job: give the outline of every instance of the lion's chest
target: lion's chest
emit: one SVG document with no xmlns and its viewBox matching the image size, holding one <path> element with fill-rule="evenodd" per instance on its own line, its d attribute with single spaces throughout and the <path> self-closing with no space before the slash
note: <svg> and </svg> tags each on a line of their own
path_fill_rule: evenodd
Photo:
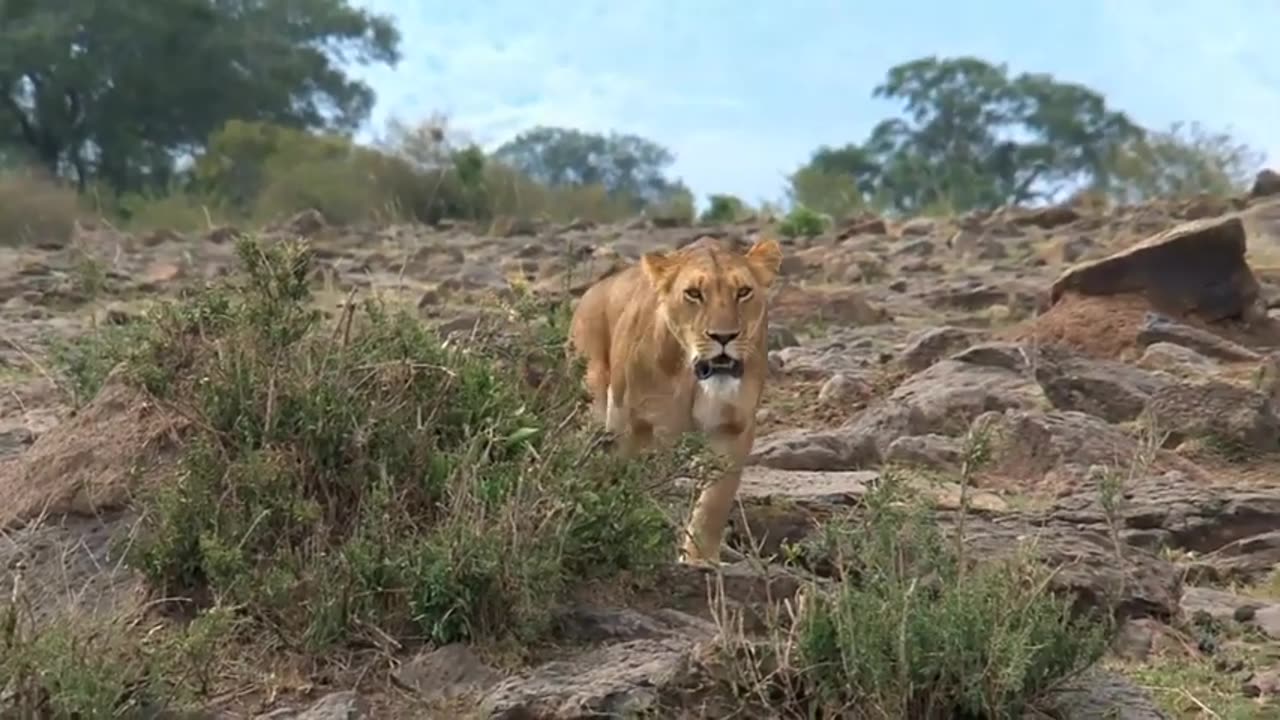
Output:
<svg viewBox="0 0 1280 720">
<path fill-rule="evenodd" d="M 696 430 L 710 432 L 738 422 L 738 415 L 743 394 L 743 387 L 741 379 L 719 376 L 697 383 L 694 387 L 691 412 L 691 417 Z"/>
</svg>

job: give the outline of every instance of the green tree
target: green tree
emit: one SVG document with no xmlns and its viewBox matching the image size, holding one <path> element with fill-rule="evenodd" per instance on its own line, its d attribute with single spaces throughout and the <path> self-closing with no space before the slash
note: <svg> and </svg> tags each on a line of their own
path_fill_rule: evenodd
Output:
<svg viewBox="0 0 1280 720">
<path fill-rule="evenodd" d="M 835 218 L 845 218 L 865 208 L 868 203 L 854 176 L 850 174 L 827 170 L 809 165 L 798 170 L 789 177 L 788 198 L 792 205 L 806 207 Z"/>
<path fill-rule="evenodd" d="M 553 188 L 602 186 L 611 196 L 628 199 L 637 209 L 660 204 L 689 192 L 682 184 L 667 177 L 665 171 L 676 159 L 668 149 L 652 141 L 635 135 L 614 133 L 606 135 L 569 128 L 538 126 L 522 133 L 498 148 L 493 154 L 494 159 L 507 165 L 536 181 Z"/>
<path fill-rule="evenodd" d="M 1197 123 L 1175 123 L 1167 130 L 1150 132 L 1144 137 L 1121 148 L 1113 157 L 1111 163 L 1114 179 L 1109 195 L 1122 202 L 1137 203 L 1156 197 L 1184 197 L 1203 193 L 1224 196 L 1245 192 L 1265 160 L 1264 154 L 1224 132 L 1211 132 Z"/>
<path fill-rule="evenodd" d="M 351 6 L 346 0 L 245 0 L 234 2 L 199 0 L 135 0 L 128 2 L 8 0 L 0 5 L 0 146 L 25 148 L 47 170 L 73 178 L 82 187 L 97 178 L 122 191 L 165 185 L 172 178 L 175 158 L 199 151 L 207 137 L 230 119 L 258 120 L 289 127 L 351 131 L 367 117 L 374 100 L 372 89 L 344 74 L 343 63 L 397 63 L 399 34 L 388 19 Z"/>
<path fill-rule="evenodd" d="M 728 194 L 711 194 L 708 198 L 708 208 L 704 210 L 699 219 L 703 223 L 709 224 L 730 223 L 744 219 L 752 214 L 751 209 L 738 197 Z"/>
<path fill-rule="evenodd" d="M 971 57 L 945 58 L 929 57 L 894 66 L 873 93 L 876 98 L 900 101 L 905 115 L 879 122 L 864 142 L 837 148 L 821 148 L 791 177 L 792 195 L 808 206 L 836 214 L 867 204 L 881 204 L 902 212 L 921 212 L 940 207 L 959 211 L 1032 201 L 1079 182 L 1106 187 L 1110 182 L 1110 161 L 1118 148 L 1143 136 L 1143 131 L 1122 113 L 1110 109 L 1101 95 L 1080 85 L 1060 82 L 1048 74 L 1027 74 L 1011 77 L 1006 67 Z"/>
</svg>

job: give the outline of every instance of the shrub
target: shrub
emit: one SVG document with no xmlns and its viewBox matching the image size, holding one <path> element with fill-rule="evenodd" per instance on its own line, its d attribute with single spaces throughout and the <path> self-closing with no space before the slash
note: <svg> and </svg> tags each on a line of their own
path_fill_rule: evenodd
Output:
<svg viewBox="0 0 1280 720">
<path fill-rule="evenodd" d="M 868 208 L 869 204 L 851 174 L 827 171 L 816 167 L 808 166 L 797 171 L 789 177 L 789 194 L 793 203 L 842 220 Z"/>
<path fill-rule="evenodd" d="M 709 207 L 700 215 L 700 221 L 705 224 L 719 224 L 730 223 L 742 220 L 749 214 L 749 210 L 741 200 L 733 195 L 713 194 L 709 196 Z"/>
<path fill-rule="evenodd" d="M 185 232 L 205 230 L 224 222 L 228 214 L 215 200 L 198 196 L 179 187 L 166 194 L 129 194 L 121 197 L 116 211 L 125 218 L 125 228 L 136 231 L 162 228 Z"/>
<path fill-rule="evenodd" d="M 824 555 L 835 560 L 837 586 L 831 593 L 812 595 L 795 628 L 795 649 L 800 666 L 807 668 L 803 682 L 820 702 L 831 707 L 861 707 L 864 717 L 901 718 L 1019 718 L 1029 703 L 1053 685 L 1098 660 L 1105 649 L 1107 624 L 1073 616 L 1070 599 L 1049 594 L 1046 589 L 1051 571 L 1030 557 L 1020 556 L 973 565 L 965 563 L 924 504 L 912 499 L 902 477 L 890 472 L 866 498 L 866 508 L 858 519 L 831 524 L 823 537 Z"/>
<path fill-rule="evenodd" d="M 412 219 L 431 224 L 443 218 L 483 219 L 490 216 L 492 203 L 484 181 L 487 158 L 476 146 L 454 148 L 436 142 L 430 127 L 409 129 L 397 126 L 391 140 L 380 147 L 361 146 L 345 136 L 320 134 L 258 122 L 232 121 L 211 137 L 206 152 L 196 161 L 195 189 L 242 216 L 268 221 L 313 207 L 335 223 Z"/>
<path fill-rule="evenodd" d="M 328 220 L 337 224 L 348 224 L 369 221 L 395 219 L 399 213 L 399 204 L 395 196 L 384 191 L 372 173 L 361 173 L 361 158 L 351 157 L 305 159 L 296 161 L 273 157 L 266 162 L 264 186 L 254 202 L 253 217 L 265 223 L 310 208 L 316 209 Z"/>
<path fill-rule="evenodd" d="M 0 174 L 0 245 L 19 245 L 33 243 L 64 245 L 70 241 L 80 209 L 78 197 L 74 189 L 62 186 L 42 173 L 35 171 L 7 171 Z"/>
<path fill-rule="evenodd" d="M 819 235 L 825 231 L 828 225 L 828 218 L 800 204 L 791 210 L 779 225 L 779 232 L 787 237 L 809 237 Z"/>
<path fill-rule="evenodd" d="M 850 517 L 829 522 L 818 536 L 789 551 L 790 558 L 832 574 L 833 583 L 805 588 L 788 627 L 777 626 L 770 640 L 753 641 L 736 634 L 723 633 L 721 648 L 735 689 L 771 711 L 786 707 L 786 716 L 940 720 L 953 718 L 988 719 L 1023 717 L 1028 706 L 1056 684 L 1097 661 L 1105 650 L 1110 622 L 1073 615 L 1071 601 L 1045 590 L 1053 571 L 1024 553 L 978 564 L 965 561 L 953 537 L 946 537 L 925 501 L 914 494 L 902 470 L 890 469 L 864 497 L 864 506 Z"/>
<path fill-rule="evenodd" d="M 304 244 L 283 244 L 267 249 L 245 239 L 237 245 L 244 271 L 241 283 L 210 288 L 151 313 L 146 334 L 127 354 L 126 375 L 198 420 L 176 484 L 142 494 L 143 530 L 129 557 L 162 589 L 185 594 L 205 591 L 220 604 L 240 607 L 288 641 L 317 649 L 369 627 L 445 642 L 482 636 L 534 637 L 546 626 L 551 610 L 575 581 L 626 572 L 641 577 L 674 551 L 674 534 L 647 483 L 668 477 L 689 454 L 677 451 L 630 464 L 595 448 L 596 434 L 579 425 L 580 369 L 563 364 L 566 307 L 549 308 L 524 297 L 506 309 L 516 328 L 463 347 L 447 345 L 413 315 L 370 300 L 330 331 L 309 304 L 310 253 Z"/>
<path fill-rule="evenodd" d="M 57 338 L 49 343 L 49 356 L 52 366 L 58 370 L 74 405 L 81 406 L 93 399 L 112 369 L 129 354 L 139 341 L 148 339 L 149 328 L 144 324 L 130 322 L 122 325 L 105 325 L 93 328 L 89 333 L 72 340 Z"/>
<path fill-rule="evenodd" d="M 155 628 L 144 634 L 137 631 L 133 614 L 114 619 L 70 613 L 37 624 L 22 598 L 13 600 L 7 597 L 0 604 L 0 685 L 5 691 L 0 700 L 5 717 L 84 718 L 150 717 L 165 707 L 179 707 L 192 700 L 209 680 L 209 661 L 220 638 L 225 637 L 228 619 L 226 613 L 210 613 L 181 629 Z"/>
<path fill-rule="evenodd" d="M 611 195 L 603 185 L 550 187 L 540 184 L 501 163 L 490 161 L 486 166 L 486 187 L 490 198 L 492 215 L 496 217 L 508 217 L 520 219 L 544 219 L 556 222 L 579 220 L 598 222 L 611 222 L 635 216 L 634 207 L 628 200 Z"/>
<path fill-rule="evenodd" d="M 683 187 L 680 187 L 672 190 L 650 208 L 650 213 L 654 218 L 671 225 L 687 226 L 692 224 L 696 214 L 694 199 L 692 193 Z"/>
</svg>

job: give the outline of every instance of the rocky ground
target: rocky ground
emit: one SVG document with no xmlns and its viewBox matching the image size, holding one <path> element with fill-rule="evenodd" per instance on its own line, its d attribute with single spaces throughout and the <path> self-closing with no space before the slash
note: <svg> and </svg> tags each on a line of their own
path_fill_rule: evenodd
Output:
<svg viewBox="0 0 1280 720">
<path fill-rule="evenodd" d="M 966 534 L 976 554 L 999 555 L 1030 541 L 1062 566 L 1053 583 L 1089 604 L 1109 604 L 1125 622 L 1107 662 L 1046 702 L 1063 718 L 1280 718 L 1280 447 L 1280 323 L 1267 313 L 1280 289 L 1280 195 L 1251 197 L 1101 210 L 1065 207 L 891 223 L 870 216 L 814 238 L 790 239 L 771 314 L 771 381 L 731 543 L 741 549 L 753 541 L 765 557 L 812 533 L 823 519 L 856 502 L 886 467 L 913 468 L 946 524 L 956 522 L 964 438 L 973 430 L 994 438 L 991 461 L 975 474 Z M 44 614 L 72 607 L 107 612 L 143 600 L 143 590 L 107 541 L 130 521 L 125 494 L 131 462 L 123 450 L 163 446 L 165 424 L 155 411 L 114 389 L 73 413 L 78 400 L 49 368 L 50 345 L 136 312 L 141 302 L 226 272 L 235 262 L 225 227 L 192 238 L 162 231 L 135 238 L 101 225 L 84 227 L 69 247 L 0 248 L 0 497 L 0 582 L 7 591 L 19 579 Z M 273 718 L 386 717 L 389 709 L 476 703 L 493 717 L 604 717 L 659 707 L 686 691 L 704 644 L 718 632 L 703 571 L 673 567 L 658 599 L 629 608 L 588 601 L 562 614 L 566 651 L 543 665 L 510 674 L 493 668 L 460 645 L 394 658 L 381 681 L 348 689 L 312 679 L 279 677 L 248 713 Z M 653 248 L 679 246 L 708 234 L 749 242 L 761 225 L 663 229 L 641 221 L 624 226 L 504 227 L 500 237 L 457 227 L 334 228 L 306 213 L 269 233 L 309 235 L 323 263 L 315 279 L 322 301 L 334 312 L 352 291 L 380 290 L 415 303 L 426 320 L 463 332 L 476 320 L 476 298 L 520 281 L 542 292 L 578 292 L 595 278 Z M 749 616 L 796 592 L 801 582 L 789 571 L 744 560 L 723 568 L 724 596 Z M 699 716 L 695 700 L 682 696 L 687 716 Z"/>
</svg>

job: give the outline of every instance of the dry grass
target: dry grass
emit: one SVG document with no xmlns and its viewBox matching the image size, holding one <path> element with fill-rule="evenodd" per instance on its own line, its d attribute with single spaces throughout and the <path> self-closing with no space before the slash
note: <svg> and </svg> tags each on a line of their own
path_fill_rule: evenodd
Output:
<svg viewBox="0 0 1280 720">
<path fill-rule="evenodd" d="M 0 172 L 0 245 L 20 246 L 36 243 L 44 245 L 63 246 L 69 242 L 73 233 L 76 219 L 82 210 L 76 191 L 57 183 L 37 170 Z"/>
</svg>

